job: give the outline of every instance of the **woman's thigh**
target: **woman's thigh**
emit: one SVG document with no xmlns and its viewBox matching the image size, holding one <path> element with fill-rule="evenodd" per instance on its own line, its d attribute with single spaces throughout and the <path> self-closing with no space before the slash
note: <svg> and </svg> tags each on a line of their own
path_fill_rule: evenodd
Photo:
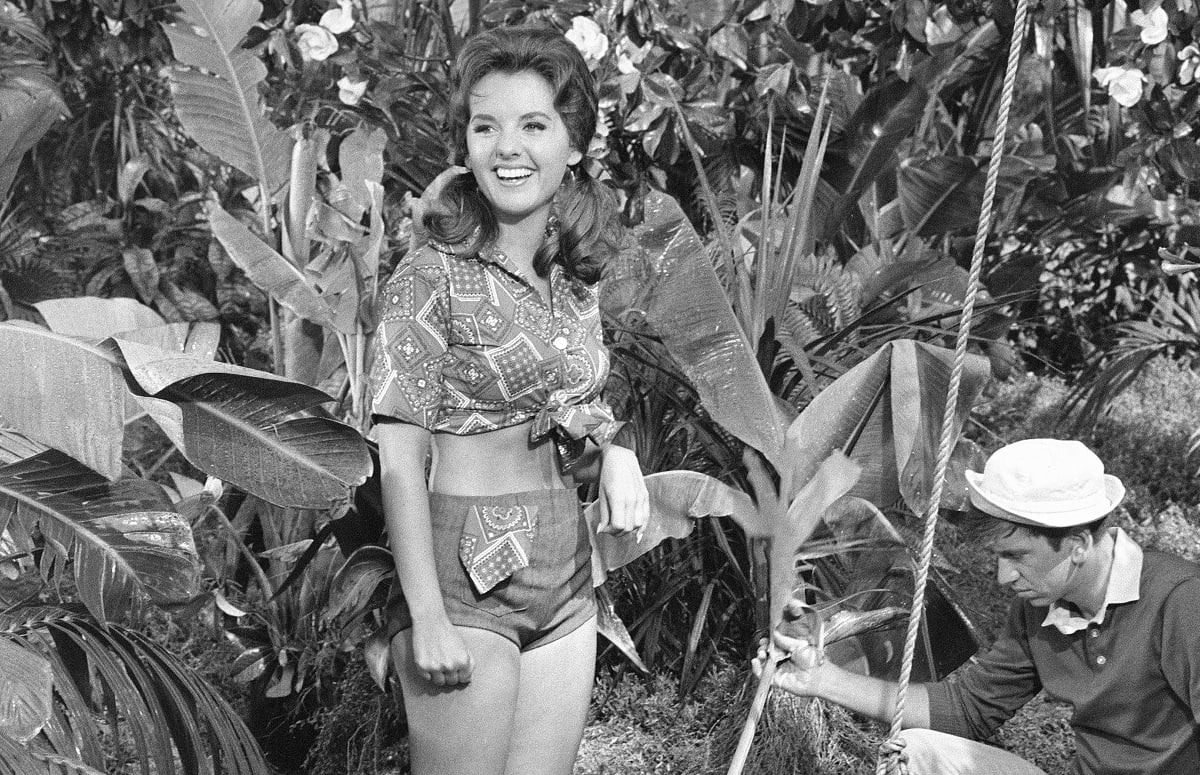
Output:
<svg viewBox="0 0 1200 775">
<path fill-rule="evenodd" d="M 563 637 L 520 654 L 519 692 L 506 771 L 507 775 L 568 775 L 572 773 L 589 707 L 595 668 L 596 644 L 596 621 L 594 617 Z"/>
<path fill-rule="evenodd" d="M 414 775 L 499 775 L 504 773 L 514 729 L 514 715 L 520 687 L 521 656 L 516 645 L 497 633 L 477 628 L 458 627 L 474 662 L 470 683 L 449 687 L 438 687 L 417 672 L 412 656 L 412 629 L 403 630 L 392 639 L 392 655 L 401 684 L 409 732 L 411 771 Z"/>
</svg>

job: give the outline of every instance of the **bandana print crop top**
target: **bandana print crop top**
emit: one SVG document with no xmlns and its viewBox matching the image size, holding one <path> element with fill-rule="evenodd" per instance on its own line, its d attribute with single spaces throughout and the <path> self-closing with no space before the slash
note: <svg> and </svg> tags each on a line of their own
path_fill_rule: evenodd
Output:
<svg viewBox="0 0 1200 775">
<path fill-rule="evenodd" d="M 415 424 L 433 431 L 467 436 L 533 421 L 529 435 L 534 442 L 551 435 L 561 451 L 564 470 L 569 470 L 589 438 L 600 445 L 609 442 L 621 426 L 599 396 L 609 373 L 608 354 L 602 340 L 597 287 L 575 284 L 556 263 L 551 265 L 549 303 L 520 275 L 501 251 L 491 250 L 476 258 L 459 257 L 443 246 L 430 245 L 402 262 L 380 292 L 380 318 L 370 379 L 373 416 Z"/>
</svg>

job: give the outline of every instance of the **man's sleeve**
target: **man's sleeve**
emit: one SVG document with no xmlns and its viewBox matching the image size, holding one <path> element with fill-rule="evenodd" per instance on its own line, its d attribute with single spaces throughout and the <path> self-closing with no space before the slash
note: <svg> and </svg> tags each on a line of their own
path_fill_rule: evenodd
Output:
<svg viewBox="0 0 1200 775">
<path fill-rule="evenodd" d="M 1023 605 L 1018 601 L 1011 608 L 1004 630 L 991 647 L 975 657 L 954 675 L 943 681 L 926 685 L 929 696 L 931 729 L 977 740 L 987 739 L 1009 718 L 1040 691 L 1041 684 L 1029 650 L 1027 632 L 1028 626 L 1023 613 Z"/>
<path fill-rule="evenodd" d="M 1168 595 L 1162 608 L 1162 633 L 1159 656 L 1163 675 L 1176 696 L 1188 705 L 1195 720 L 1200 723 L 1200 627 L 1196 626 L 1195 617 L 1200 608 L 1200 578 L 1193 577 L 1180 582 Z"/>
</svg>

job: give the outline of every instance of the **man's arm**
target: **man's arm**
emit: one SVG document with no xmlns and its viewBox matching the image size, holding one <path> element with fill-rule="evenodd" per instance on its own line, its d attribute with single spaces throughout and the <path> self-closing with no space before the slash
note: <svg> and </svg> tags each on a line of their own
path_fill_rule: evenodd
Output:
<svg viewBox="0 0 1200 775">
<path fill-rule="evenodd" d="M 894 715 L 898 690 L 896 683 L 854 673 L 824 660 L 808 641 L 792 638 L 776 631 L 774 638 L 776 649 L 791 656 L 778 664 L 773 681 L 774 685 L 798 696 L 816 697 L 828 701 L 886 724 L 890 724 Z M 928 692 L 923 684 L 911 684 L 906 692 L 903 723 L 904 728 L 928 728 L 930 723 Z M 778 652 L 769 653 L 764 646 L 755 663 L 755 671 L 759 674 L 766 659 L 778 657 Z"/>
</svg>

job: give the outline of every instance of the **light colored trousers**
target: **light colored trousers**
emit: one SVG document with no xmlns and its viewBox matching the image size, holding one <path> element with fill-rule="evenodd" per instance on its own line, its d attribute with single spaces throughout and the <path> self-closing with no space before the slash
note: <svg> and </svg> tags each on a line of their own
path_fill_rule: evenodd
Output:
<svg viewBox="0 0 1200 775">
<path fill-rule="evenodd" d="M 1044 771 L 1014 754 L 999 748 L 950 734 L 923 729 L 907 729 L 902 731 L 900 737 L 904 740 L 909 775 L 1047 775 Z"/>
</svg>

